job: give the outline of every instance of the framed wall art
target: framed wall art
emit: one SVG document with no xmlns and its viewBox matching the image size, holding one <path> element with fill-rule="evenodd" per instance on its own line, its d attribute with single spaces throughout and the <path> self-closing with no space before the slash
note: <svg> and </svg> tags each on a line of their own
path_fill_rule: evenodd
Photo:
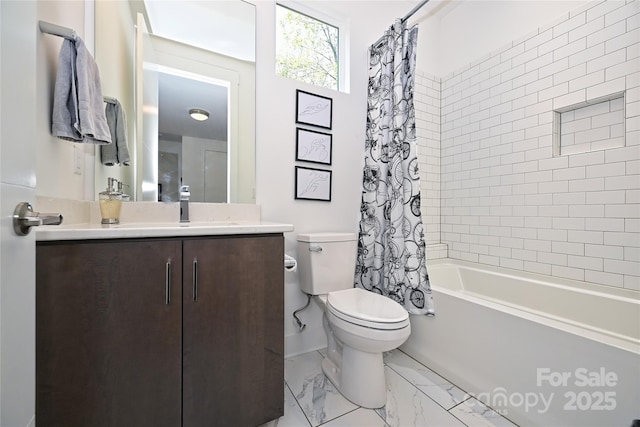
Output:
<svg viewBox="0 0 640 427">
<path fill-rule="evenodd" d="M 328 170 L 309 168 L 297 166 L 295 168 L 295 199 L 326 201 L 331 201 L 331 186 L 332 172 Z"/>
<path fill-rule="evenodd" d="M 331 129 L 332 123 L 332 99 L 300 90 L 296 90 L 296 123 L 310 125 L 328 129 Z"/>
<path fill-rule="evenodd" d="M 296 160 L 322 164 L 331 165 L 332 155 L 332 135 L 327 133 L 320 132 L 299 128 L 297 128 L 296 137 Z"/>
</svg>

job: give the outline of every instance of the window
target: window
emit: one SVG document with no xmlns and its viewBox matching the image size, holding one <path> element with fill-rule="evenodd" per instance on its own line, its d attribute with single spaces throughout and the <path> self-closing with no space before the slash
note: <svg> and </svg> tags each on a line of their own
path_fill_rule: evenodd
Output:
<svg viewBox="0 0 640 427">
<path fill-rule="evenodd" d="M 341 89 L 343 85 L 341 81 L 340 58 L 341 53 L 339 31 L 338 27 L 322 21 L 284 6 L 276 4 L 276 73 L 281 76 L 307 83 L 336 90 Z"/>
</svg>

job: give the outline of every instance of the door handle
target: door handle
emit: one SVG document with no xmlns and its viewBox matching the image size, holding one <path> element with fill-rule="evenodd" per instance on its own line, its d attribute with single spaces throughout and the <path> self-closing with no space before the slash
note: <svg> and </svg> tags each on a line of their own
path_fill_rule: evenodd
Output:
<svg viewBox="0 0 640 427">
<path fill-rule="evenodd" d="M 13 218 L 13 227 L 16 234 L 20 236 L 25 236 L 29 234 L 31 227 L 43 225 L 58 225 L 62 223 L 64 217 L 59 213 L 44 213 L 34 212 L 32 206 L 27 202 L 21 202 L 15 207 Z"/>
</svg>

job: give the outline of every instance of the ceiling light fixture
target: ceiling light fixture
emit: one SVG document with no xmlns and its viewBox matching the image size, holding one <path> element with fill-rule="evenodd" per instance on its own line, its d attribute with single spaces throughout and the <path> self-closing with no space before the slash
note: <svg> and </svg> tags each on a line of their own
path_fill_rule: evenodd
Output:
<svg viewBox="0 0 640 427">
<path fill-rule="evenodd" d="M 195 120 L 200 121 L 204 121 L 208 119 L 209 117 L 209 112 L 205 110 L 196 108 L 193 108 L 189 110 L 189 115 Z"/>
</svg>

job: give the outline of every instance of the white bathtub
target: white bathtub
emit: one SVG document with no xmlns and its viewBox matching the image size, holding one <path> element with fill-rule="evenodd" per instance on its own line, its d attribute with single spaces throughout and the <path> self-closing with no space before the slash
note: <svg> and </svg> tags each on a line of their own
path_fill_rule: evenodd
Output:
<svg viewBox="0 0 640 427">
<path fill-rule="evenodd" d="M 633 419 L 640 419 L 640 292 L 528 273 L 455 260 L 445 259 L 429 261 L 429 276 L 434 295 L 436 317 L 411 316 L 412 334 L 401 349 L 518 424 L 524 426 L 630 426 Z"/>
</svg>

